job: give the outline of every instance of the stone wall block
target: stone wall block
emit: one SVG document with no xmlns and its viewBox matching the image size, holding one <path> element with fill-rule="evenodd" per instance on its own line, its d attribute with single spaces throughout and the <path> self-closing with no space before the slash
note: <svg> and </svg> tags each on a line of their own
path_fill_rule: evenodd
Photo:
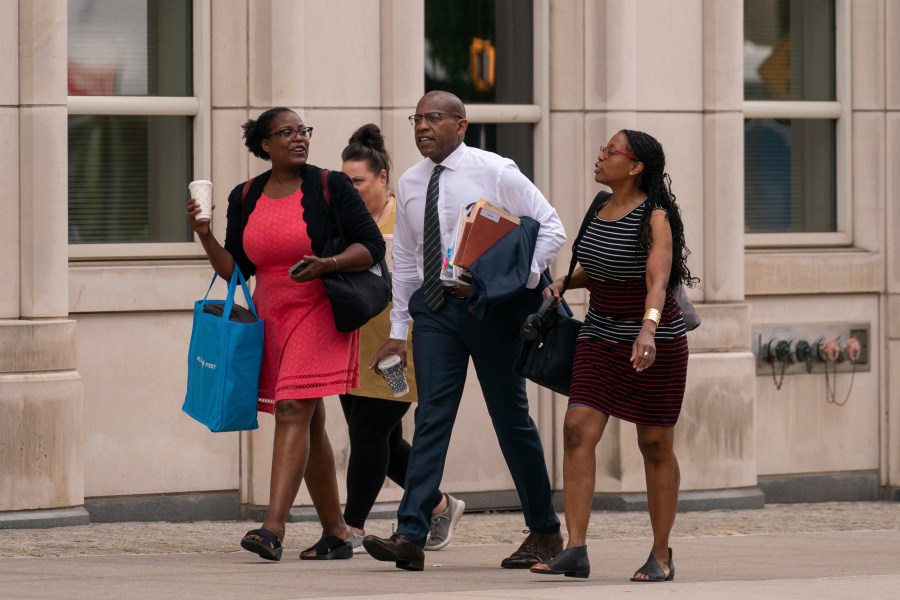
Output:
<svg viewBox="0 0 900 600">
<path fill-rule="evenodd" d="M 555 0 L 550 3 L 550 91 L 549 98 L 551 111 L 564 111 L 583 110 L 585 106 L 585 63 L 591 63 L 592 69 L 595 61 L 603 63 L 602 57 L 585 52 L 585 3 L 580 0 Z"/>
<path fill-rule="evenodd" d="M 70 320 L 56 321 L 32 321 L 18 320 L 4 321 L 0 320 L 0 373 L 21 373 L 74 370 L 76 365 L 76 347 L 75 322 Z"/>
<path fill-rule="evenodd" d="M 67 296 L 68 240 L 67 180 L 68 162 L 66 143 L 60 143 L 60 132 L 67 131 L 67 115 L 65 106 L 42 106 L 21 109 L 19 126 L 20 136 L 20 221 L 21 316 L 26 317 L 64 317 L 68 315 Z"/>
<path fill-rule="evenodd" d="M 50 105 L 65 106 L 67 91 L 67 2 L 63 0 L 20 0 L 18 17 L 19 99 L 21 105 Z M 11 21 L 3 19 L 7 23 L 17 23 L 14 14 Z M 14 1 L 6 1 L 3 6 L 15 5 Z M 48 139 L 58 140 L 58 135 Z"/>
<path fill-rule="evenodd" d="M 886 109 L 894 111 L 900 110 L 900 0 L 885 0 L 885 20 L 884 24 L 885 40 L 885 65 Z"/>
<path fill-rule="evenodd" d="M 414 0 L 381 0 L 381 11 L 380 64 L 372 69 L 380 69 L 381 106 L 388 109 L 406 106 L 415 107 L 424 90 L 424 37 L 409 34 L 414 31 L 424 31 L 424 3 Z M 403 170 L 397 170 L 398 177 Z M 405 114 L 412 114 L 413 110 Z"/>
<path fill-rule="evenodd" d="M 10 511 L 77 506 L 83 503 L 82 385 L 80 376 L 71 370 L 67 372 L 0 375 L 0 470 L 3 480 L 0 490 L 0 511 Z"/>
<path fill-rule="evenodd" d="M 10 58 L 17 56 L 19 51 L 18 10 L 17 2 L 2 2 L 0 6 L 0 56 L 7 57 L 3 63 L 3 67 L 0 71 L 0 107 L 17 107 L 19 103 L 19 66 L 17 61 Z M 2 127 L 1 131 L 9 131 L 6 127 Z M 0 160 L 0 166 L 4 162 Z"/>
<path fill-rule="evenodd" d="M 248 0 L 217 0 L 211 3 L 211 90 L 213 107 L 245 107 L 248 99 L 248 8 Z M 212 148 L 218 148 L 214 143 Z"/>
<path fill-rule="evenodd" d="M 743 101 L 743 2 L 739 0 L 703 0 L 703 97 L 705 111 L 741 111 Z"/>
<path fill-rule="evenodd" d="M 19 159 L 19 109 L 0 106 L 0 131 L 5 132 L 0 138 L 0 180 L 4 181 L 8 191 L 0 199 L 0 211 L 5 216 L 0 221 L 0 271 L 3 275 L 4 282 L 0 289 L 0 319 L 9 318 L 18 318 L 20 314 L 20 246 L 19 223 L 20 216 Z M 6 3 L 0 11 L 5 11 Z M 7 26 L 3 24 L 0 28 Z"/>
<path fill-rule="evenodd" d="M 852 105 L 854 110 L 882 110 L 885 105 L 885 33 L 890 30 L 885 26 L 885 0 L 855 0 L 850 3 L 851 33 L 851 61 L 850 72 L 852 80 Z M 857 32 L 867 32 L 858 36 Z"/>
<path fill-rule="evenodd" d="M 692 253 L 689 263 L 693 271 L 696 264 L 693 259 L 702 257 L 702 293 L 704 300 L 712 302 L 741 302 L 745 293 L 744 254 L 744 191 L 742 182 L 744 177 L 743 161 L 737 158 L 743 156 L 743 118 L 740 112 L 724 112 L 703 114 L 703 201 L 700 216 L 685 212 L 686 231 L 703 232 L 703 246 L 696 246 L 691 238 L 687 240 Z"/>
</svg>

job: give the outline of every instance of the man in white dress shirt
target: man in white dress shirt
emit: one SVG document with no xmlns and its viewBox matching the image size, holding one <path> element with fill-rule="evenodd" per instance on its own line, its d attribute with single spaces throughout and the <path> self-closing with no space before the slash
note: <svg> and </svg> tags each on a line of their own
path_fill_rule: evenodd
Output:
<svg viewBox="0 0 900 600">
<path fill-rule="evenodd" d="M 526 568 L 549 559 L 562 549 L 560 525 L 551 502 L 551 490 L 540 437 L 529 413 L 524 379 L 514 373 L 515 350 L 521 323 L 499 308 L 489 310 L 483 319 L 476 319 L 467 308 L 468 287 L 439 280 L 461 207 L 483 198 L 501 206 L 514 215 L 531 217 L 540 223 L 527 288 L 536 288 L 541 274 L 553 261 L 567 237 L 555 209 L 510 159 L 463 144 L 468 123 L 463 101 L 449 92 L 433 91 L 423 96 L 410 120 L 414 127 L 415 142 L 424 159 L 401 175 L 397 191 L 397 216 L 393 241 L 393 305 L 390 337 L 372 360 L 372 368 L 386 355 L 399 354 L 405 366 L 407 330 L 413 322 L 414 357 L 419 397 L 405 491 L 398 513 L 398 529 L 389 539 L 367 536 L 363 544 L 375 559 L 394 562 L 398 568 L 421 571 L 424 567 L 423 547 L 429 531 L 433 500 L 441 480 L 452 430 L 463 391 L 470 356 L 473 361 L 492 422 L 519 496 L 529 534 L 518 550 L 500 564 L 505 568 Z"/>
</svg>

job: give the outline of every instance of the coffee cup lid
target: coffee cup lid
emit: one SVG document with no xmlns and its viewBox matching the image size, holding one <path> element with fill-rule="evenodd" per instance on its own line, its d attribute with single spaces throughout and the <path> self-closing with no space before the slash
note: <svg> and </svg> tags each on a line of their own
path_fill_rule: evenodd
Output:
<svg viewBox="0 0 900 600">
<path fill-rule="evenodd" d="M 379 369 L 386 369 L 391 367 L 401 362 L 400 355 L 392 354 L 382 359 L 378 364 Z"/>
</svg>

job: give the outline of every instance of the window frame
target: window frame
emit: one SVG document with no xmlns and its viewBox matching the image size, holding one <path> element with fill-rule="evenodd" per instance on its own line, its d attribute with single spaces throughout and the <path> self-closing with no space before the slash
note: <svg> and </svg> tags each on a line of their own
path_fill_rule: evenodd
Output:
<svg viewBox="0 0 900 600">
<path fill-rule="evenodd" d="M 467 121 L 474 124 L 533 124 L 534 184 L 547 196 L 550 184 L 549 81 L 550 14 L 549 0 L 533 0 L 533 67 L 534 71 L 533 86 L 533 104 L 466 104 Z"/>
<path fill-rule="evenodd" d="M 67 96 L 68 115 L 192 116 L 193 152 L 193 179 L 211 179 L 211 0 L 193 0 L 192 7 L 193 28 L 192 55 L 193 96 L 163 97 L 135 96 Z M 98 244 L 68 244 L 69 261 L 96 260 L 180 258 L 197 258 L 206 255 L 196 237 L 194 241 L 169 243 L 161 242 L 145 242 Z"/>
<path fill-rule="evenodd" d="M 836 207 L 836 232 L 757 233 L 745 233 L 745 247 L 749 249 L 759 248 L 850 247 L 853 243 L 852 222 L 852 117 L 851 36 L 851 11 L 850 0 L 835 0 L 835 101 L 743 101 L 743 118 L 748 119 L 755 118 L 818 119 L 829 119 L 835 121 Z"/>
</svg>

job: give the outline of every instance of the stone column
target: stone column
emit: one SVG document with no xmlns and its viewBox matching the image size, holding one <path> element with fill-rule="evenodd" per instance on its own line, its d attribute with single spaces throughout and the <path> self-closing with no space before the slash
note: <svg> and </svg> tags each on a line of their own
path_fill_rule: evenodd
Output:
<svg viewBox="0 0 900 600">
<path fill-rule="evenodd" d="M 0 297 L 0 473 L 4 474 L 0 490 L 0 528 L 50 526 L 87 523 L 90 519 L 83 506 L 82 383 L 75 364 L 75 322 L 68 319 L 67 149 L 67 3 L 63 0 L 21 0 L 18 7 L 6 2 L 0 10 L 6 56 L 19 56 L 17 68 L 4 69 L 0 86 L 0 117 L 9 133 L 0 147 L 0 162 L 9 193 L 2 198 L 4 219 L 0 229 L 0 274 L 6 283 Z"/>
<path fill-rule="evenodd" d="M 900 500 L 900 378 L 897 374 L 900 370 L 900 191 L 900 175 L 895 167 L 900 159 L 900 29 L 900 0 L 886 0 L 884 9 L 885 35 L 885 92 L 886 150 L 884 160 L 886 175 L 885 189 L 887 293 L 885 323 L 886 338 L 885 356 L 882 368 L 885 378 L 887 423 L 884 429 L 886 442 L 882 455 L 885 462 L 882 477 L 889 499 Z"/>
</svg>

